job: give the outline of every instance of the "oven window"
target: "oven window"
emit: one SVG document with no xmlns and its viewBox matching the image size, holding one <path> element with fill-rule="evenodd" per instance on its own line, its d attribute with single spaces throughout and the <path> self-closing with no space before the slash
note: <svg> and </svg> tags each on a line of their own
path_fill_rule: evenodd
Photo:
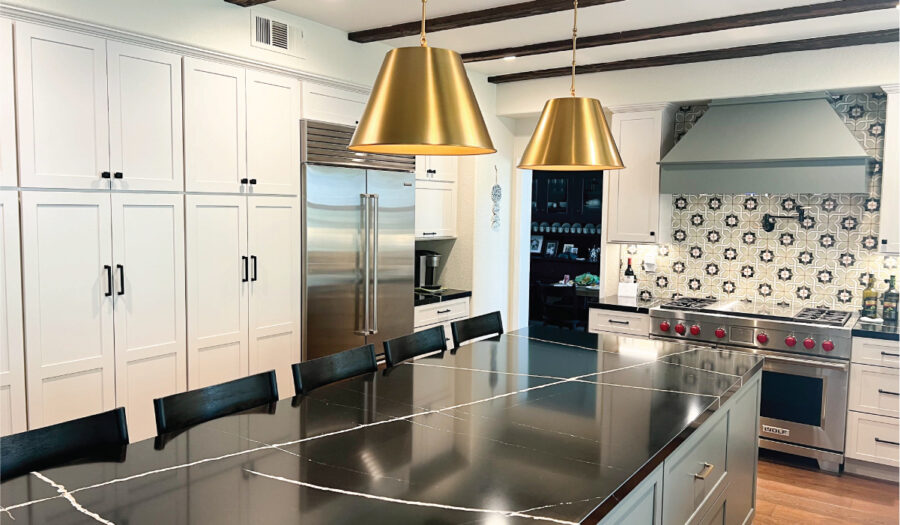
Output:
<svg viewBox="0 0 900 525">
<path fill-rule="evenodd" d="M 819 427 L 821 423 L 824 388 L 823 379 L 783 373 L 764 371 L 762 381 L 761 404 L 761 416 L 769 418 L 792 422 Z"/>
</svg>

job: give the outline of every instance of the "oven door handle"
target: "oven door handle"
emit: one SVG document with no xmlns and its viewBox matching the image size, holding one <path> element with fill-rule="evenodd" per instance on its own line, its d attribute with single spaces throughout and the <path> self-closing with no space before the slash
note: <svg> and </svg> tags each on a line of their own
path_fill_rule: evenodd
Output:
<svg viewBox="0 0 900 525">
<path fill-rule="evenodd" d="M 848 366 L 846 363 L 825 361 L 823 360 L 814 360 L 783 356 L 784 355 L 761 351 L 755 351 L 759 354 L 762 355 L 766 358 L 775 361 L 787 362 L 810 366 L 833 368 L 843 370 L 847 370 Z"/>
</svg>

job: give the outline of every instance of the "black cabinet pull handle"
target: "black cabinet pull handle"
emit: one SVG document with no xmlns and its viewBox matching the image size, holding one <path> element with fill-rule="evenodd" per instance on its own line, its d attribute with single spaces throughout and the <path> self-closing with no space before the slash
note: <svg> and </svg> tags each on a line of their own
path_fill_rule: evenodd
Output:
<svg viewBox="0 0 900 525">
<path fill-rule="evenodd" d="M 450 309 L 446 309 L 444 310 L 439 310 L 435 313 L 441 314 L 448 313 L 452 310 Z"/>
<path fill-rule="evenodd" d="M 116 266 L 119 272 L 120 282 L 119 291 L 116 293 L 119 295 L 125 295 L 125 285 L 124 268 L 122 264 L 117 264 Z"/>
<path fill-rule="evenodd" d="M 116 179 L 122 179 L 123 177 L 123 173 L 121 172 L 116 172 L 112 175 Z"/>
<path fill-rule="evenodd" d="M 253 256 L 249 256 L 252 262 L 252 272 L 253 272 L 252 276 L 251 281 L 256 281 L 257 279 L 257 258 L 254 254 Z"/>
<path fill-rule="evenodd" d="M 630 323 L 629 321 L 620 321 L 612 319 L 608 319 L 608 322 L 612 324 L 627 325 L 631 324 Z"/>
<path fill-rule="evenodd" d="M 113 295 L 113 286 L 112 267 L 109 265 L 104 265 L 104 269 L 107 275 L 107 291 L 104 296 L 108 297 Z"/>
<path fill-rule="evenodd" d="M 878 392 L 881 394 L 891 395 L 896 396 L 900 396 L 900 393 L 896 392 L 889 391 L 881 389 L 878 389 Z"/>
<path fill-rule="evenodd" d="M 888 444 L 896 446 L 900 446 L 900 443 L 894 441 L 884 440 L 881 439 L 875 436 L 874 440 L 878 443 Z"/>
<path fill-rule="evenodd" d="M 257 183 L 257 179 L 253 178 L 249 179 L 249 184 L 254 185 L 258 184 Z"/>
<path fill-rule="evenodd" d="M 427 168 L 426 173 L 435 174 L 436 172 L 436 170 L 432 169 L 428 169 Z"/>
<path fill-rule="evenodd" d="M 247 178 L 241 178 L 240 181 L 241 184 L 248 184 L 249 179 Z"/>
<path fill-rule="evenodd" d="M 110 179 L 111 175 L 110 172 L 106 171 L 105 171 L 101 173 L 101 178 L 108 179 Z"/>
<path fill-rule="evenodd" d="M 881 354 L 882 356 L 895 357 L 900 357 L 900 353 L 891 353 L 882 351 Z"/>
<path fill-rule="evenodd" d="M 248 257 L 246 256 L 241 256 L 244 271 L 243 272 L 242 282 L 248 282 Z"/>
<path fill-rule="evenodd" d="M 437 235 L 437 232 L 423 232 L 423 236 L 430 236 Z"/>
</svg>

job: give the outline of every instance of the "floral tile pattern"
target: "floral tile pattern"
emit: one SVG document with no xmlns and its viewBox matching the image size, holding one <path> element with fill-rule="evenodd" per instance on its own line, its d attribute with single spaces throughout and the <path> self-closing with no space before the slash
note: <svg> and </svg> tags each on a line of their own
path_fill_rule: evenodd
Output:
<svg viewBox="0 0 900 525">
<path fill-rule="evenodd" d="M 657 250 L 657 271 L 651 274 L 637 270 L 640 294 L 646 297 L 669 298 L 681 296 L 711 297 L 845 309 L 859 308 L 868 273 L 874 273 L 880 291 L 887 287 L 882 281 L 897 272 L 898 260 L 877 254 L 881 180 L 881 164 L 884 142 L 886 99 L 882 93 L 831 95 L 832 106 L 872 159 L 868 171 L 868 194 L 698 195 L 673 195 L 672 234 L 666 244 L 658 247 L 644 246 L 636 248 L 638 262 L 647 250 Z M 702 116 L 709 106 L 681 106 L 675 115 L 675 134 L 677 142 Z M 761 226 L 762 214 L 784 215 L 795 213 L 798 206 L 806 209 L 806 220 L 779 219 L 775 231 L 766 233 Z"/>
</svg>

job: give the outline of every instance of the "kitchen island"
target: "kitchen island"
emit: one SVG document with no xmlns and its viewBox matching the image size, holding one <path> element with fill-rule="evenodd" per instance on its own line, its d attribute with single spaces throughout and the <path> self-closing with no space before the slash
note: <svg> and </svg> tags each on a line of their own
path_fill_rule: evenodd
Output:
<svg viewBox="0 0 900 525">
<path fill-rule="evenodd" d="M 389 523 L 597 523 L 742 523 L 752 516 L 755 494 L 758 391 L 762 359 L 749 353 L 707 349 L 680 344 L 541 328 L 522 330 L 318 389 L 303 398 L 285 399 L 268 409 L 221 418 L 165 440 L 143 440 L 107 457 L 113 461 L 64 466 L 0 483 L 3 522 L 28 523 Z"/>
</svg>

